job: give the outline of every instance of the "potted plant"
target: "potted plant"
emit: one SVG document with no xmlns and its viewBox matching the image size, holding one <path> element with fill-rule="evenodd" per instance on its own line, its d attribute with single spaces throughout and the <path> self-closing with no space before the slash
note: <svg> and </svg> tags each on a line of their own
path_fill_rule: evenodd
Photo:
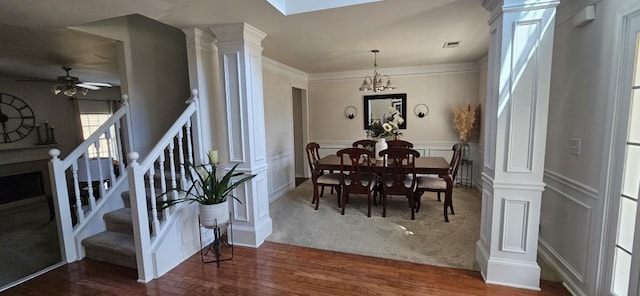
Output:
<svg viewBox="0 0 640 296">
<path fill-rule="evenodd" d="M 197 202 L 199 205 L 199 212 L 200 222 L 202 226 L 212 228 L 218 225 L 222 225 L 229 221 L 229 209 L 227 199 L 231 197 L 241 203 L 239 199 L 232 195 L 233 190 L 239 186 L 255 177 L 257 175 L 248 175 L 244 173 L 237 173 L 235 170 L 239 164 L 234 165 L 222 178 L 218 178 L 216 163 L 210 159 L 210 162 L 206 164 L 195 165 L 189 162 L 186 163 L 187 175 L 192 184 L 186 189 L 182 188 L 174 188 L 160 195 L 159 198 L 174 191 L 184 193 L 183 197 L 175 199 L 159 200 L 160 207 L 164 209 L 177 204 L 185 202 Z"/>
</svg>

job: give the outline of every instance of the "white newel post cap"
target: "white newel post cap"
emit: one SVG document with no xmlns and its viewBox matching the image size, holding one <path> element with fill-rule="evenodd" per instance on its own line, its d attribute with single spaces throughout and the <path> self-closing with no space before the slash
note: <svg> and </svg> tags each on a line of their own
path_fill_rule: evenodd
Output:
<svg viewBox="0 0 640 296">
<path fill-rule="evenodd" d="M 138 157 L 139 159 L 139 154 L 136 152 L 130 152 L 129 154 L 128 152 L 128 157 L 130 161 L 131 164 L 136 163 L 137 163 Z"/>
<path fill-rule="evenodd" d="M 52 158 L 53 159 L 58 159 L 58 157 L 60 154 L 61 153 L 59 149 L 51 149 L 51 151 L 50 149 L 48 153 Z"/>
</svg>

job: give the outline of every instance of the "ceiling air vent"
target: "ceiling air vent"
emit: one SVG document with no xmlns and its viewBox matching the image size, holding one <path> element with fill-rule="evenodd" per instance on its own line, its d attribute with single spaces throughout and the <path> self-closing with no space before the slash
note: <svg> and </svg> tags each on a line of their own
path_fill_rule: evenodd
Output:
<svg viewBox="0 0 640 296">
<path fill-rule="evenodd" d="M 450 42 L 445 42 L 443 46 L 443 48 L 453 48 L 458 47 L 461 43 L 461 41 L 448 41 Z"/>
</svg>

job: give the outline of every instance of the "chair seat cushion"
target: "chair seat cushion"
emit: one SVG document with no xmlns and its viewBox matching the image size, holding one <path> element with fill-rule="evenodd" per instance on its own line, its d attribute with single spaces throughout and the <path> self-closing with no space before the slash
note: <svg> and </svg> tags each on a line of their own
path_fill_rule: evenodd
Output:
<svg viewBox="0 0 640 296">
<path fill-rule="evenodd" d="M 446 181 L 443 181 L 445 180 L 441 178 L 427 177 L 418 177 L 417 180 L 417 185 L 418 189 L 423 189 L 440 190 L 444 191 L 447 187 Z"/>
<path fill-rule="evenodd" d="M 413 178 L 406 176 L 405 180 L 403 181 L 404 185 L 404 187 L 409 188 L 411 188 L 413 182 Z M 386 180 L 386 187 L 390 187 L 392 186 L 394 181 L 392 180 Z M 417 183 L 416 184 L 417 186 Z"/>
<path fill-rule="evenodd" d="M 341 174 L 337 174 L 336 173 L 332 174 L 324 174 L 318 177 L 317 182 L 318 184 L 335 185 L 340 185 L 341 178 Z"/>
<path fill-rule="evenodd" d="M 368 186 L 369 190 L 373 190 L 377 184 L 377 175 L 373 174 L 362 174 L 362 177 L 361 182 L 363 186 Z M 351 181 L 352 182 L 350 177 L 346 177 L 348 178 L 345 178 L 345 185 L 347 186 L 351 185 Z"/>
</svg>

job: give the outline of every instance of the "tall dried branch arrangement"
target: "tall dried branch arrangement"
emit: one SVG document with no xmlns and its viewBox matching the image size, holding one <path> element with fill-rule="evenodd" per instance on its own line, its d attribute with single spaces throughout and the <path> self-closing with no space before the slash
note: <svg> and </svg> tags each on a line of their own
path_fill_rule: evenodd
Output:
<svg viewBox="0 0 640 296">
<path fill-rule="evenodd" d="M 461 108 L 455 107 L 452 108 L 453 114 L 453 118 L 454 128 L 458 134 L 461 141 L 465 142 L 468 141 L 473 129 L 476 118 L 476 107 L 470 104 L 466 106 Z"/>
</svg>

